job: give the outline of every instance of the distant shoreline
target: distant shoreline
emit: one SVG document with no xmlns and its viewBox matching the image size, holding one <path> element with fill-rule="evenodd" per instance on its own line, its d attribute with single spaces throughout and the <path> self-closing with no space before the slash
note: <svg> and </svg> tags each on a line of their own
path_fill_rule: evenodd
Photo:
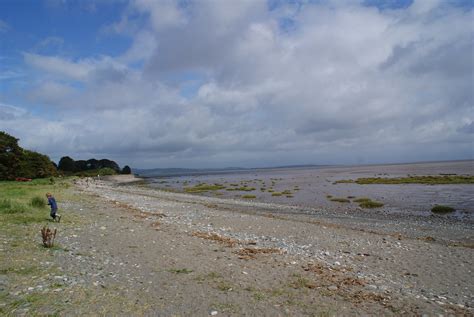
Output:
<svg viewBox="0 0 474 317">
<path fill-rule="evenodd" d="M 314 165 L 310 164 L 306 165 L 294 165 L 270 167 L 244 168 L 237 167 L 217 169 L 203 169 L 181 168 L 162 168 L 140 169 L 132 169 L 132 172 L 138 177 L 142 178 L 165 177 L 190 176 L 213 175 L 225 174 L 242 173 L 256 172 L 276 170 L 284 170 L 313 169 L 336 168 L 374 167 L 383 166 L 387 166 L 420 165 L 426 164 L 429 165 L 434 164 L 470 162 L 474 165 L 474 159 L 465 159 L 463 160 L 426 161 L 398 163 L 384 163 L 364 164 L 342 165 Z"/>
</svg>

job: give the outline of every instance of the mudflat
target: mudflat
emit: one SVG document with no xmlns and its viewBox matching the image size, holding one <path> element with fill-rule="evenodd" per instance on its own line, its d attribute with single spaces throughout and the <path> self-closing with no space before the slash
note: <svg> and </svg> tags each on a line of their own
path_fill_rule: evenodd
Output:
<svg viewBox="0 0 474 317">
<path fill-rule="evenodd" d="M 474 259 L 474 229 L 471 222 L 437 217 L 405 217 L 376 213 L 340 213 L 326 209 L 167 192 L 138 185 L 120 185 L 120 178 L 113 181 L 85 179 L 77 181 L 60 203 L 63 213 L 57 242 L 62 248 L 39 261 L 44 270 L 27 280 L 18 275 L 4 279 L 2 286 L 10 295 L 25 298 L 32 295 L 45 297 L 44 305 L 3 306 L 13 315 L 51 313 L 62 315 L 88 315 L 93 314 L 179 316 L 291 316 L 364 315 L 408 315 L 435 314 L 473 316 L 474 284 L 472 271 Z M 11 251 L 9 244 L 4 244 L 3 252 Z M 14 256 L 6 258 L 5 262 L 14 260 Z"/>
<path fill-rule="evenodd" d="M 376 178 L 387 179 L 432 176 L 442 178 L 456 178 L 467 177 L 470 181 L 474 180 L 474 161 L 453 161 L 451 162 L 439 162 L 385 165 L 350 166 L 342 167 L 308 167 L 239 171 L 232 173 L 148 178 L 147 182 L 153 187 L 165 190 L 172 190 L 184 192 L 191 191 L 200 184 L 221 185 L 210 191 L 201 191 L 197 188 L 201 195 L 226 198 L 245 199 L 245 195 L 253 195 L 256 201 L 322 209 L 327 209 L 336 214 L 358 212 L 360 208 L 354 200 L 361 197 L 368 198 L 383 204 L 380 208 L 366 210 L 370 213 L 391 214 L 402 216 L 432 216 L 431 208 L 436 205 L 449 205 L 457 210 L 445 217 L 468 220 L 474 220 L 474 183 L 428 185 L 418 183 L 372 184 L 361 185 L 350 181 L 362 178 Z"/>
</svg>

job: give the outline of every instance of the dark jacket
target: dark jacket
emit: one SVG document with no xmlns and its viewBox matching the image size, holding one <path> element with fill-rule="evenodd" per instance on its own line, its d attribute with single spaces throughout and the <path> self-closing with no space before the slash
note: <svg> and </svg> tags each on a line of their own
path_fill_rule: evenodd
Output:
<svg viewBox="0 0 474 317">
<path fill-rule="evenodd" d="M 48 205 L 52 206 L 51 207 L 51 210 L 56 210 L 58 209 L 56 201 L 54 197 L 49 197 L 48 200 Z"/>
</svg>

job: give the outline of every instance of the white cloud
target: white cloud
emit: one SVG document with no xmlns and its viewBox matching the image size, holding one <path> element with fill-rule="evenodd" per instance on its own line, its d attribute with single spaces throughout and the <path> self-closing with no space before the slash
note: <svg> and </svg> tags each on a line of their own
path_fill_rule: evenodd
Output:
<svg viewBox="0 0 474 317">
<path fill-rule="evenodd" d="M 362 6 L 356 1 L 347 6 L 336 3 L 304 4 L 299 9 L 290 5 L 270 11 L 264 1 L 222 1 L 176 2 L 132 1 L 122 19 L 122 32 L 128 24 L 141 28 L 129 33 L 133 44 L 119 57 L 93 57 L 75 60 L 29 53 L 24 54 L 26 63 L 43 73 L 45 80 L 28 94 L 31 98 L 56 107 L 55 124 L 48 122 L 33 136 L 22 122 L 9 128 L 25 127 L 20 136 L 44 149 L 80 157 L 96 153 L 115 156 L 134 166 L 175 166 L 255 165 L 305 163 L 348 163 L 399 160 L 465 158 L 472 156 L 472 131 L 473 114 L 472 11 L 433 2 L 416 2 L 406 9 L 384 10 Z M 192 81 L 196 92 L 182 95 L 181 88 Z M 291 19 L 292 28 L 281 28 L 281 18 Z M 40 140 L 53 138 L 55 148 Z M 134 19 L 144 20 L 148 23 L 138 23 Z M 143 62 L 137 69 L 135 62 Z"/>
<path fill-rule="evenodd" d="M 89 61 L 83 61 L 75 62 L 67 60 L 54 56 L 45 56 L 36 54 L 28 53 L 24 53 L 25 62 L 30 65 L 43 71 L 49 73 L 57 74 L 58 75 L 77 80 L 85 80 L 93 67 Z"/>
</svg>

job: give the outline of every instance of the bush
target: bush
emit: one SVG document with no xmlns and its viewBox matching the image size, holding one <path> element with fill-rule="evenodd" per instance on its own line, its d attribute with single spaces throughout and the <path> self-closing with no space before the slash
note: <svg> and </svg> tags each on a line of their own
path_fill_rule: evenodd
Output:
<svg viewBox="0 0 474 317">
<path fill-rule="evenodd" d="M 430 210 L 434 213 L 441 213 L 439 214 L 454 212 L 455 210 L 455 208 L 448 206 L 440 205 L 436 205 Z"/>
<path fill-rule="evenodd" d="M 33 207 L 39 208 L 43 208 L 47 206 L 46 205 L 45 200 L 38 196 L 34 196 L 30 201 L 30 205 Z"/>
</svg>

